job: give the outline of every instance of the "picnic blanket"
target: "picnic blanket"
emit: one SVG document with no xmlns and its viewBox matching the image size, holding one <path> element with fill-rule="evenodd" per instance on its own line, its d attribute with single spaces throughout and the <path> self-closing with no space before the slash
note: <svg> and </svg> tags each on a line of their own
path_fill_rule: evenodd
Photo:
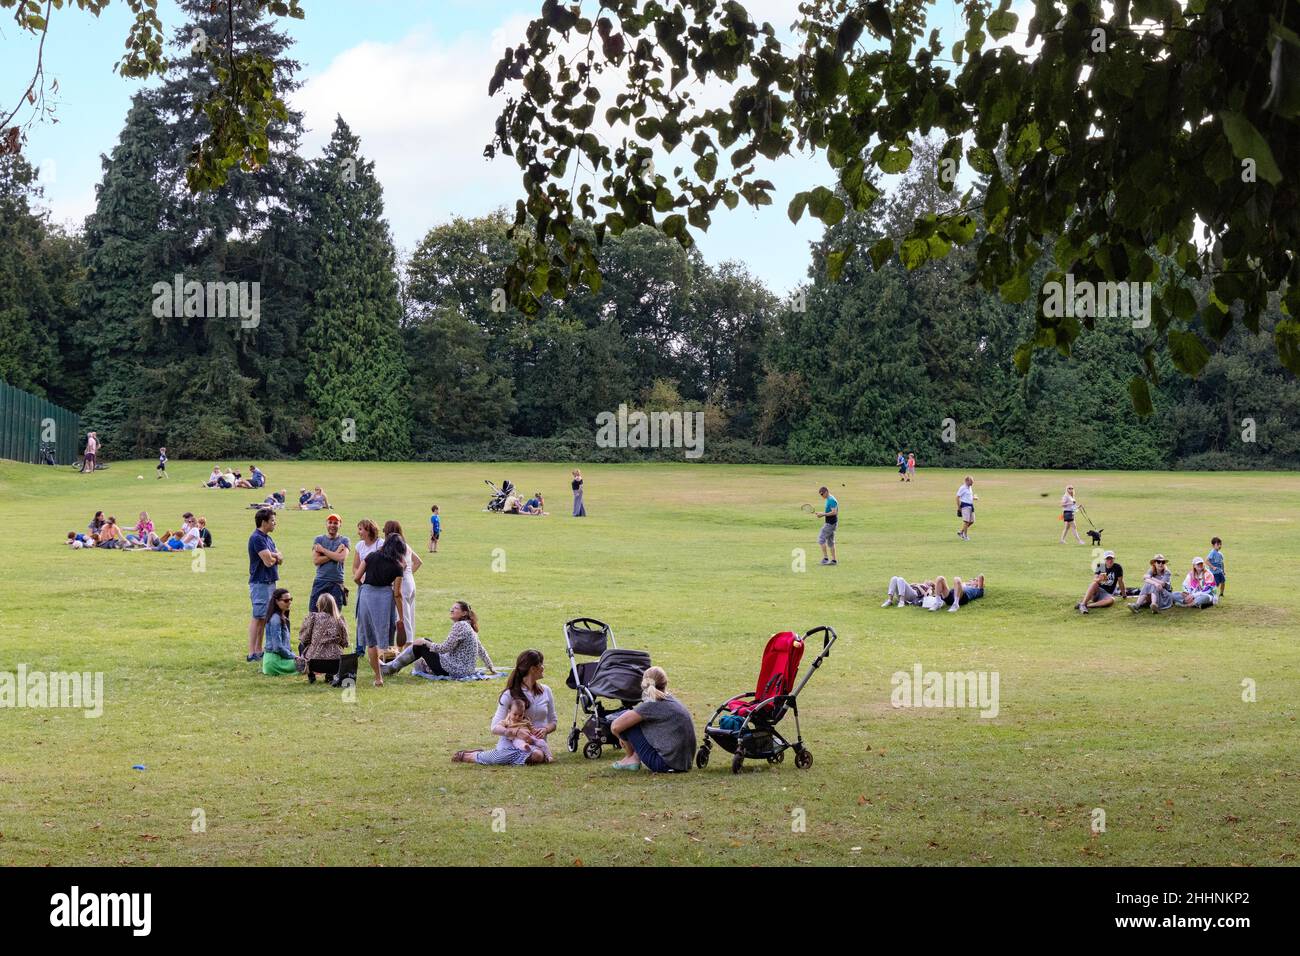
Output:
<svg viewBox="0 0 1300 956">
<path fill-rule="evenodd" d="M 503 670 L 492 674 L 488 674 L 481 670 L 476 670 L 473 674 L 463 677 L 456 677 L 424 673 L 412 670 L 412 674 L 417 677 L 432 681 L 451 681 L 466 682 L 488 680 L 507 676 Z"/>
</svg>

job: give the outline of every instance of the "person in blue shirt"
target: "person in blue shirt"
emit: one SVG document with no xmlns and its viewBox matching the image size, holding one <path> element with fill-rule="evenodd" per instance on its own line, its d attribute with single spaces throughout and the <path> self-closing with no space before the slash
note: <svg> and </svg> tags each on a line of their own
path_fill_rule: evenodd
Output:
<svg viewBox="0 0 1300 956">
<path fill-rule="evenodd" d="M 165 447 L 161 447 L 159 451 L 159 460 L 155 470 L 159 473 L 155 476 L 159 479 L 167 478 L 166 466 L 168 461 L 167 453 Z"/>
<path fill-rule="evenodd" d="M 825 509 L 822 513 L 812 512 L 813 517 L 821 517 L 824 521 L 818 540 L 823 555 L 821 565 L 837 565 L 837 560 L 835 546 L 835 537 L 838 521 L 838 502 L 829 492 L 827 487 L 821 486 L 818 493 L 825 501 Z"/>
<path fill-rule="evenodd" d="M 274 509 L 263 507 L 255 513 L 255 530 L 248 540 L 249 570 L 249 594 L 252 611 L 249 629 L 249 651 L 246 660 L 250 662 L 261 660 L 263 656 L 262 647 L 266 623 L 267 610 L 278 579 L 278 566 L 284 561 L 270 535 L 276 525 L 277 518 Z"/>
<path fill-rule="evenodd" d="M 436 504 L 431 507 L 429 553 L 436 553 L 438 549 L 438 543 L 441 532 L 441 521 L 439 513 L 439 508 Z"/>
<path fill-rule="evenodd" d="M 265 633 L 265 652 L 262 658 L 262 673 L 271 676 L 281 676 L 298 672 L 297 659 L 292 651 L 291 641 L 290 611 L 293 598 L 287 588 L 277 588 L 273 591 L 267 611 Z"/>
<path fill-rule="evenodd" d="M 1226 579 L 1224 555 L 1221 550 L 1222 540 L 1216 536 L 1211 539 L 1212 548 L 1207 555 L 1207 562 L 1212 573 L 1220 599 L 1224 593 Z"/>
<path fill-rule="evenodd" d="M 250 476 L 249 481 L 252 488 L 262 488 L 265 484 L 265 476 L 256 465 L 250 464 Z"/>
</svg>

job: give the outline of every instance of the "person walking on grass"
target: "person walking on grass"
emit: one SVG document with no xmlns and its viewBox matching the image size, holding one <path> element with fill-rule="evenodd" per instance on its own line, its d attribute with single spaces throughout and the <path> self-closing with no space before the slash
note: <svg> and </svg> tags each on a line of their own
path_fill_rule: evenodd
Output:
<svg viewBox="0 0 1300 956">
<path fill-rule="evenodd" d="M 320 594 L 330 594 L 338 608 L 346 607 L 346 596 L 343 588 L 344 568 L 351 545 L 348 537 L 339 535 L 341 517 L 333 512 L 327 518 L 324 534 L 315 537 L 312 548 L 312 562 L 316 569 L 308 603 L 309 613 L 315 612 Z"/>
<path fill-rule="evenodd" d="M 964 479 L 956 494 L 957 512 L 962 521 L 962 528 L 957 532 L 957 536 L 963 540 L 969 541 L 969 530 L 975 521 L 975 502 L 979 498 L 973 494 L 973 478 L 968 475 Z"/>
<path fill-rule="evenodd" d="M 271 536 L 276 526 L 276 514 L 271 508 L 261 508 L 255 514 L 255 530 L 248 540 L 249 570 L 249 595 L 252 612 L 249 629 L 248 654 L 246 660 L 250 662 L 263 660 L 263 643 L 266 626 L 266 616 L 278 579 L 278 568 L 283 559 Z"/>
<path fill-rule="evenodd" d="M 824 519 L 824 523 L 819 534 L 818 540 L 822 555 L 821 564 L 835 566 L 837 562 L 835 544 L 835 535 L 838 523 L 838 501 L 830 493 L 826 486 L 822 486 L 817 493 L 825 500 L 824 511 L 820 513 L 813 511 L 811 516 Z"/>
<path fill-rule="evenodd" d="M 1068 532 L 1073 531 L 1076 541 L 1080 544 L 1084 543 L 1075 524 L 1075 514 L 1078 504 L 1074 494 L 1074 485 L 1068 485 L 1061 499 L 1062 519 L 1065 525 L 1059 543 L 1065 543 Z"/>
<path fill-rule="evenodd" d="M 168 460 L 166 447 L 159 448 L 159 460 L 156 469 L 157 473 L 156 478 L 161 479 L 167 478 L 166 467 Z"/>
<path fill-rule="evenodd" d="M 1122 599 L 1125 593 L 1124 572 L 1122 565 L 1117 562 L 1114 551 L 1106 551 L 1103 558 L 1103 563 L 1081 600 L 1075 607 L 1083 614 L 1087 614 L 1093 609 L 1108 607 L 1114 605 L 1117 598 Z"/>
</svg>

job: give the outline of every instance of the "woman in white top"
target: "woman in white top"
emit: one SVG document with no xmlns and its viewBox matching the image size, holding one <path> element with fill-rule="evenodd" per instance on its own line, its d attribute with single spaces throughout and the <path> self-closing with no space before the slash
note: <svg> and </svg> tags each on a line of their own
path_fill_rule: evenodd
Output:
<svg viewBox="0 0 1300 956">
<path fill-rule="evenodd" d="M 490 765 L 518 765 L 550 762 L 550 751 L 545 745 L 545 739 L 558 725 L 551 688 L 539 682 L 544 673 L 543 656 L 538 650 L 526 650 L 520 654 L 499 701 L 492 723 L 492 733 L 498 737 L 497 746 L 491 750 L 461 750 L 453 754 L 452 761 Z M 508 720 L 513 700 L 523 702 L 527 726 L 518 726 Z M 516 738 L 527 746 L 521 748 L 514 743 Z"/>
<path fill-rule="evenodd" d="M 1074 486 L 1069 484 L 1066 488 L 1061 500 L 1062 518 L 1065 524 L 1059 543 L 1065 543 L 1066 535 L 1072 530 L 1079 545 L 1084 543 L 1079 534 L 1075 521 L 1075 513 L 1077 506 L 1077 501 L 1074 496 Z"/>
<path fill-rule="evenodd" d="M 378 527 L 370 518 L 360 520 L 356 526 L 358 538 L 353 553 L 352 572 L 354 578 L 362 563 L 368 555 L 379 550 L 383 543 Z M 360 621 L 360 600 L 354 604 L 354 612 L 357 616 L 358 626 Z"/>
<path fill-rule="evenodd" d="M 401 587 L 400 620 L 402 631 L 397 640 L 399 648 L 416 639 L 414 613 L 416 589 L 414 574 L 422 565 L 421 557 L 408 545 L 404 561 Z M 398 521 L 390 520 L 383 526 L 384 537 L 395 534 L 405 541 L 403 529 Z"/>
</svg>

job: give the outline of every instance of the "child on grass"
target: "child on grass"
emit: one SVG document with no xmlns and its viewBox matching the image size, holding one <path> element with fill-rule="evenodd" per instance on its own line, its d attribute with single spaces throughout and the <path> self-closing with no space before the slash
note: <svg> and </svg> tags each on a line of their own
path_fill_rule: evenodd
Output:
<svg viewBox="0 0 1300 956">
<path fill-rule="evenodd" d="M 1212 548 L 1207 555 L 1207 561 L 1220 597 L 1224 594 L 1226 580 L 1224 555 L 1221 550 L 1222 544 L 1222 539 L 1216 536 L 1211 539 Z"/>
<path fill-rule="evenodd" d="M 439 513 L 439 508 L 436 504 L 431 507 L 429 550 L 430 553 L 436 553 L 441 531 L 441 521 Z"/>
<path fill-rule="evenodd" d="M 553 762 L 553 755 L 544 739 L 532 735 L 532 724 L 525 713 L 525 700 L 512 697 L 507 715 L 502 724 L 508 731 L 506 737 L 514 748 L 526 754 L 540 753 L 544 762 Z"/>
</svg>

